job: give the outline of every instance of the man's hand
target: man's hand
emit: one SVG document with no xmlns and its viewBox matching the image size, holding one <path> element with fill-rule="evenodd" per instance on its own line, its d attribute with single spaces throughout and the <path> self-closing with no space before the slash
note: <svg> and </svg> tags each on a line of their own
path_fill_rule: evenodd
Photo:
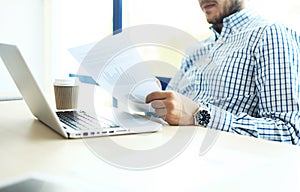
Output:
<svg viewBox="0 0 300 192">
<path fill-rule="evenodd" d="M 151 103 L 151 105 L 155 110 L 155 112 L 167 122 L 171 125 L 193 125 L 194 121 L 193 114 L 198 110 L 199 106 L 197 103 L 186 97 L 178 93 L 170 91 L 163 91 L 161 92 L 157 91 L 159 92 L 154 92 L 150 94 L 146 97 L 146 103 Z"/>
</svg>

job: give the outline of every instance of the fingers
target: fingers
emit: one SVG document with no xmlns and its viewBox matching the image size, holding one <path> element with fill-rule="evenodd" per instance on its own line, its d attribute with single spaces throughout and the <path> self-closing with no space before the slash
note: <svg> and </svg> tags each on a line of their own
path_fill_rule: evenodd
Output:
<svg viewBox="0 0 300 192">
<path fill-rule="evenodd" d="M 144 102 L 148 103 L 152 103 L 150 102 L 157 100 L 161 100 L 165 99 L 165 96 L 163 92 L 156 91 L 158 92 L 153 92 L 148 95 L 147 94 L 146 101 Z"/>
<path fill-rule="evenodd" d="M 165 119 L 165 118 L 167 115 L 167 109 L 165 108 L 161 108 L 159 109 L 155 109 L 156 114 L 164 119 Z"/>
<path fill-rule="evenodd" d="M 160 100 L 156 100 L 152 102 L 151 101 L 151 106 L 155 109 L 159 109 L 166 108 L 166 107 L 165 103 Z"/>
<path fill-rule="evenodd" d="M 150 94 L 146 97 L 146 103 L 151 103 L 151 105 L 155 111 L 155 113 L 169 123 L 172 122 L 174 121 L 172 120 L 178 116 L 175 114 L 177 110 L 176 107 L 176 94 L 173 92 L 169 91 L 165 91 L 163 92 L 154 92 Z"/>
<path fill-rule="evenodd" d="M 146 97 L 146 103 L 151 103 L 151 105 L 157 114 L 170 124 L 173 125 L 192 125 L 194 121 L 193 119 L 193 115 L 197 110 L 200 107 L 197 103 L 190 99 L 178 93 L 170 91 L 157 91 L 159 92 L 154 92 L 150 94 Z"/>
<path fill-rule="evenodd" d="M 160 100 L 165 100 L 170 98 L 174 96 L 172 96 L 173 94 L 173 92 L 167 91 L 155 91 L 157 92 L 153 92 L 146 97 L 146 101 L 144 102 L 149 103 L 153 102 L 151 101 Z"/>
</svg>

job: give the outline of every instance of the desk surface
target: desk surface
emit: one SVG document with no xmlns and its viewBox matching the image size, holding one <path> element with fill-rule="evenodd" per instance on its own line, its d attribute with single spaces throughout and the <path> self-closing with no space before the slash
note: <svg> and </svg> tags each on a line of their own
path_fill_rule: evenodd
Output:
<svg viewBox="0 0 300 192">
<path fill-rule="evenodd" d="M 89 139 L 66 140 L 35 119 L 31 114 L 23 101 L 9 101 L 0 103 L 0 181 L 4 182 L 32 175 L 37 175 L 57 181 L 68 185 L 106 191 L 227 191 L 287 191 L 300 189 L 300 148 L 296 146 L 251 138 L 223 132 L 219 132 L 217 139 L 210 150 L 202 156 L 198 154 L 207 130 L 200 127 L 164 127 L 162 131 L 155 133 L 108 137 Z M 191 138 L 174 156 L 163 160 L 162 156 L 174 149 L 169 147 L 163 148 L 171 143 L 180 144 L 180 142 L 174 142 L 174 138 L 183 128 L 187 130 L 195 130 L 195 134 Z M 90 144 L 109 140 L 119 146 L 137 152 L 133 155 L 121 152 L 108 146 L 107 151 L 111 150 L 111 162 L 100 155 Z M 111 164 L 115 162 L 125 162 L 129 159 L 134 163 L 135 157 L 138 163 L 141 159 L 145 162 L 158 162 L 154 168 L 136 170 Z M 153 158 L 144 158 L 145 151 L 152 152 Z M 165 154 L 155 152 L 158 148 L 165 150 Z"/>
</svg>

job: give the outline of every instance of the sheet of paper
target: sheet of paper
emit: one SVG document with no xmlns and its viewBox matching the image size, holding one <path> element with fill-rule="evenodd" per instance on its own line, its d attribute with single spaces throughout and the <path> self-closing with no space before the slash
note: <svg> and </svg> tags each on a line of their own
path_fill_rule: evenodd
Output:
<svg viewBox="0 0 300 192">
<path fill-rule="evenodd" d="M 107 40 L 101 41 L 98 43 L 94 43 L 70 49 L 70 52 L 81 65 L 85 71 L 87 71 L 96 82 L 118 100 L 122 109 L 131 112 L 153 112 L 153 110 L 149 104 L 145 104 L 145 99 L 148 94 L 154 91 L 159 91 L 161 90 L 157 83 L 156 79 L 149 71 L 135 47 L 129 47 L 129 48 L 120 50 L 118 44 L 128 40 L 121 36 L 112 36 Z"/>
</svg>

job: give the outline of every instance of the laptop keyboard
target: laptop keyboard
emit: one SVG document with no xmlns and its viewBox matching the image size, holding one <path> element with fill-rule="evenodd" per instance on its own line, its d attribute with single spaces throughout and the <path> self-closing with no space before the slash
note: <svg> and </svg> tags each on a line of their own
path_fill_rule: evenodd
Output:
<svg viewBox="0 0 300 192">
<path fill-rule="evenodd" d="M 56 112 L 60 121 L 72 128 L 76 130 L 83 130 L 96 129 L 100 129 L 115 128 L 120 127 L 120 126 L 113 122 L 107 119 L 103 118 L 97 116 L 97 117 L 90 115 L 83 111 L 58 111 L 60 112 Z"/>
</svg>

